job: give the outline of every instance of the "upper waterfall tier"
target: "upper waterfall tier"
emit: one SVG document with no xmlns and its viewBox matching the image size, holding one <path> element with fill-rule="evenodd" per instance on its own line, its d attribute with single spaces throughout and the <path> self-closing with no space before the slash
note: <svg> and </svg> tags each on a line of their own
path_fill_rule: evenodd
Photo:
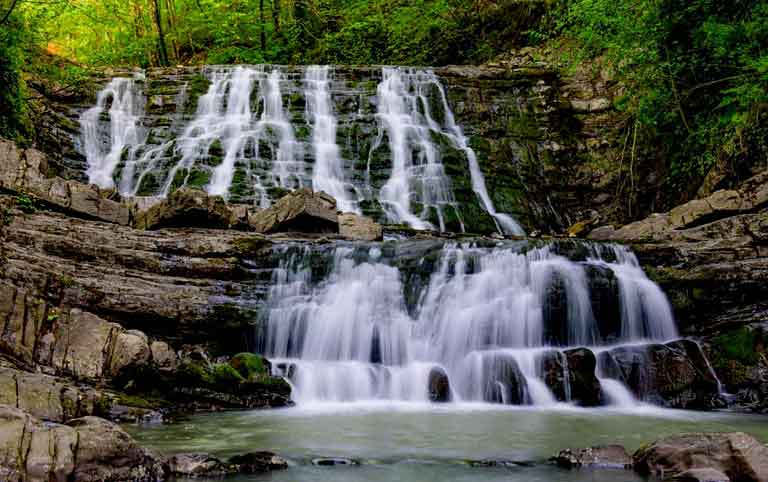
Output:
<svg viewBox="0 0 768 482">
<path fill-rule="evenodd" d="M 564 243 L 536 246 L 524 242 L 477 245 L 405 242 L 364 245 L 338 245 L 322 251 L 308 245 L 289 245 L 276 248 L 277 261 L 256 344 L 292 380 L 297 401 L 378 399 L 423 401 L 432 399 L 542 404 L 573 400 L 588 405 L 634 403 L 635 396 L 655 402 L 657 362 L 672 364 L 664 357 L 673 357 L 689 369 L 696 358 L 700 372 L 709 377 L 699 346 L 685 342 L 668 343 L 678 336 L 669 303 L 660 288 L 645 276 L 632 252 L 623 247 Z"/>
<path fill-rule="evenodd" d="M 479 158 L 455 117 L 444 82 L 431 70 L 399 68 L 370 69 L 364 73 L 337 72 L 328 66 L 289 68 L 273 66 L 222 66 L 203 68 L 199 74 L 185 73 L 169 85 L 159 85 L 145 74 L 115 78 L 99 93 L 97 104 L 80 115 L 81 134 L 77 144 L 86 158 L 89 181 L 102 187 L 116 187 L 123 196 L 163 196 L 182 186 L 200 187 L 236 202 L 245 202 L 264 207 L 287 190 L 307 186 L 334 195 L 341 210 L 372 215 L 385 222 L 404 223 L 418 229 L 437 229 L 443 231 L 484 231 L 483 222 L 506 234 L 524 234 L 512 216 L 499 212 L 488 190 Z"/>
</svg>

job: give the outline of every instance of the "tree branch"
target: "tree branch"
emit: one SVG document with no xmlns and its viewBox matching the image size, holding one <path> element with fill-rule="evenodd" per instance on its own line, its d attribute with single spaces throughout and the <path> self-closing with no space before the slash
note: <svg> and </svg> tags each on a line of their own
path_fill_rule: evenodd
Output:
<svg viewBox="0 0 768 482">
<path fill-rule="evenodd" d="M 5 14 L 1 20 L 0 18 L 0 25 L 4 24 L 10 17 L 10 16 L 20 0 L 13 0 L 8 11 Z"/>
</svg>

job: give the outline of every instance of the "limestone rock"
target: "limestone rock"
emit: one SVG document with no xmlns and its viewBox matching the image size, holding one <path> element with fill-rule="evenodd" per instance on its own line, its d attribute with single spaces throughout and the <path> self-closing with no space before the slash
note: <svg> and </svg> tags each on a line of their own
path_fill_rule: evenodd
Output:
<svg viewBox="0 0 768 482">
<path fill-rule="evenodd" d="M 306 187 L 292 192 L 283 197 L 273 204 L 270 208 L 251 214 L 248 221 L 251 227 L 256 231 L 260 233 L 289 232 L 324 233 L 335 233 L 339 232 L 338 216 L 336 210 L 336 203 L 334 198 L 323 192 L 314 192 Z"/>
<path fill-rule="evenodd" d="M 68 425 L 77 432 L 78 442 L 75 454 L 76 465 L 74 471 L 75 480 L 86 482 L 94 482 L 107 480 L 116 481 L 153 482 L 164 478 L 166 469 L 162 460 L 150 451 L 141 447 L 119 426 L 98 417 L 85 417 L 69 421 Z"/>
<path fill-rule="evenodd" d="M 628 469 L 632 467 L 633 460 L 622 446 L 618 445 L 609 445 L 605 446 L 599 446 L 580 449 L 566 449 L 559 452 L 551 461 L 564 468 L 577 468 L 581 467 L 604 468 L 617 468 Z"/>
<path fill-rule="evenodd" d="M 12 142 L 0 139 L 0 188 L 35 196 L 41 200 L 80 216 L 123 225 L 129 224 L 130 214 L 128 207 L 124 204 L 107 198 L 108 192 L 101 190 L 97 187 L 59 178 L 46 178 L 47 162 L 44 154 L 34 149 L 20 149 Z"/>
<path fill-rule="evenodd" d="M 382 226 L 370 218 L 352 213 L 343 213 L 338 215 L 339 228 L 339 232 L 344 239 L 363 241 L 374 241 L 381 240 L 383 236 L 383 231 Z"/>
<path fill-rule="evenodd" d="M 714 477 L 718 478 L 724 473 L 730 480 L 748 482 L 765 482 L 768 478 L 768 449 L 753 437 L 744 433 L 735 433 L 698 433 L 673 436 L 658 440 L 647 446 L 640 448 L 633 456 L 635 469 L 642 474 L 669 476 L 682 476 L 687 473 L 690 481 L 692 476 Z"/>
<path fill-rule="evenodd" d="M 118 325 L 107 322 L 92 314 L 75 309 L 71 311 L 69 319 L 58 327 L 56 334 L 57 341 L 53 355 L 53 366 L 61 372 L 69 374 L 76 378 L 87 379 L 99 379 L 109 374 L 107 365 L 113 340 L 122 329 Z"/>
<path fill-rule="evenodd" d="M 0 479 L 10 482 L 20 482 L 28 480 L 41 480 L 63 482 L 69 480 L 74 470 L 75 452 L 78 442 L 77 433 L 72 428 L 60 425 L 45 424 L 16 408 L 0 405 Z"/>
<path fill-rule="evenodd" d="M 711 214 L 715 211 L 706 199 L 700 199 L 698 200 L 694 200 L 673 208 L 670 212 L 670 220 L 672 225 L 676 227 L 687 227 L 699 221 L 706 216 Z"/>
<path fill-rule="evenodd" d="M 233 224 L 233 213 L 223 198 L 219 196 L 210 196 L 205 192 L 197 189 L 187 188 L 181 188 L 170 194 L 168 198 L 144 211 L 140 211 L 136 214 L 134 226 L 139 229 L 152 230 L 175 227 L 228 228 Z"/>
</svg>

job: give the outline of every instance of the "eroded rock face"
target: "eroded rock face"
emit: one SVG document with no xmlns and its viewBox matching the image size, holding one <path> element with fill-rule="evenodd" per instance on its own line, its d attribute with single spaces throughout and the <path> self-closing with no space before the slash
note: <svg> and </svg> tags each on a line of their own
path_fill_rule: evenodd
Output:
<svg viewBox="0 0 768 482">
<path fill-rule="evenodd" d="M 127 205 L 110 199 L 111 191 L 56 177 L 46 177 L 47 163 L 45 154 L 33 149 L 20 149 L 12 142 L 0 139 L 0 188 L 31 195 L 60 209 L 85 217 L 128 226 L 130 219 L 130 211 Z"/>
<path fill-rule="evenodd" d="M 642 474 L 660 475 L 666 478 L 675 476 L 686 477 L 681 480 L 709 480 L 708 477 L 716 477 L 712 480 L 725 480 L 749 482 L 763 482 L 768 480 L 768 449 L 750 435 L 739 433 L 715 433 L 687 434 L 664 438 L 638 450 L 633 456 L 635 469 Z M 722 475 L 726 475 L 728 479 L 722 479 Z"/>
</svg>

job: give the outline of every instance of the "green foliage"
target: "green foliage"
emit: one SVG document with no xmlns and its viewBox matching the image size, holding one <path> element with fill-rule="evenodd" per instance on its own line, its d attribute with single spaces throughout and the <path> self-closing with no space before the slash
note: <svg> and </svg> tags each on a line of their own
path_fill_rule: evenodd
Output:
<svg viewBox="0 0 768 482">
<path fill-rule="evenodd" d="M 31 214 L 36 212 L 38 208 L 38 203 L 37 199 L 33 196 L 28 194 L 20 194 L 14 197 L 14 202 L 17 208 L 23 212 L 27 214 Z"/>
<path fill-rule="evenodd" d="M 686 191 L 695 191 L 704 176 L 714 164 L 726 165 L 735 170 L 746 167 L 768 153 L 764 142 L 754 140 L 764 139 L 768 114 L 768 23 L 768 3 L 761 0 L 720 1 L 712 0 L 577 0 L 561 4 L 556 14 L 558 31 L 576 42 L 576 48 L 566 49 L 575 65 L 586 59 L 600 56 L 627 87 L 625 96 L 617 101 L 617 106 L 635 118 L 645 134 L 660 141 L 668 160 L 671 186 Z"/>
<path fill-rule="evenodd" d="M 755 350 L 757 343 L 756 333 L 747 327 L 742 327 L 738 329 L 728 332 L 717 337 L 714 341 L 719 357 L 731 360 L 735 360 L 748 365 L 753 365 L 759 362 L 759 356 Z"/>
<path fill-rule="evenodd" d="M 4 25 L 0 25 L 0 136 L 21 142 L 25 141 L 30 134 L 31 128 L 26 105 L 26 89 L 22 74 L 22 69 L 26 60 L 26 54 L 24 50 L 27 32 L 23 22 L 17 14 L 12 14 Z"/>
</svg>

